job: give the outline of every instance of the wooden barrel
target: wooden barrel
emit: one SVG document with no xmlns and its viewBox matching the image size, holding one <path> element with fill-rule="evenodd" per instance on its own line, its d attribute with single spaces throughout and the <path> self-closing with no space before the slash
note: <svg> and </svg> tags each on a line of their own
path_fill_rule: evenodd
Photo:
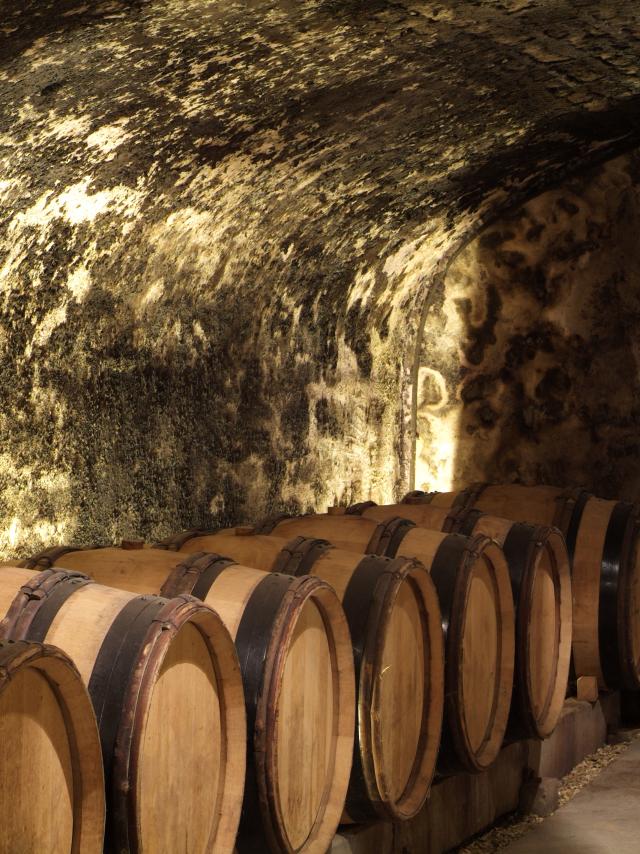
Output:
<svg viewBox="0 0 640 854">
<path fill-rule="evenodd" d="M 239 851 L 307 852 L 327 850 L 339 823 L 351 768 L 354 726 L 354 676 L 349 631 L 340 603 L 330 586 L 318 579 L 269 574 L 253 568 L 235 566 L 232 561 L 216 555 L 185 563 L 185 556 L 148 548 L 128 549 L 107 548 L 68 551 L 51 555 L 56 564 L 85 572 L 100 582 L 135 593 L 149 591 L 170 596 L 190 594 L 215 607 L 236 644 L 243 679 L 249 737 L 247 741 L 247 775 L 237 847 Z"/>
<path fill-rule="evenodd" d="M 310 574 L 332 584 L 344 606 L 352 638 L 356 676 L 357 727 L 355 737 L 354 764 L 345 808 L 350 820 L 367 821 L 375 817 L 406 819 L 416 814 L 426 799 L 435 767 L 441 732 L 444 690 L 444 652 L 440 610 L 434 584 L 423 566 L 413 559 L 372 556 L 332 548 L 326 540 L 298 537 L 291 541 L 263 535 L 243 535 L 235 531 L 212 536 L 180 535 L 161 544 L 164 548 L 180 547 L 195 554 L 214 551 L 225 554 L 243 564 L 299 576 Z"/>
<path fill-rule="evenodd" d="M 385 537 L 385 531 L 390 536 L 396 527 L 394 519 L 376 526 L 356 515 L 352 516 L 339 515 L 337 525 L 332 515 L 312 514 L 301 516 L 281 515 L 264 519 L 252 528 L 254 534 L 268 535 L 273 534 L 281 538 L 291 539 L 299 535 L 326 539 L 336 548 L 361 552 L 384 554 L 379 544 Z M 188 550 L 197 547 L 191 540 L 187 540 L 182 550 Z"/>
<path fill-rule="evenodd" d="M 407 494 L 402 503 L 429 503 L 432 507 L 448 508 L 452 507 L 461 508 L 475 507 L 491 515 L 539 524 L 554 525 L 561 528 L 559 513 L 566 497 L 569 501 L 575 492 L 546 486 L 528 487 L 514 484 L 504 485 L 492 485 L 481 483 L 476 483 L 463 490 L 455 492 L 438 492 L 426 493 L 417 490 Z"/>
<path fill-rule="evenodd" d="M 239 819 L 245 765 L 245 731 L 242 686 L 237 657 L 230 636 L 215 613 L 192 597 L 165 598 L 134 595 L 95 584 L 82 574 L 53 570 L 35 572 L 25 568 L 1 567 L 0 572 L 0 630 L 4 638 L 46 641 L 62 648 L 73 661 L 87 687 L 97 717 L 105 774 L 107 805 L 106 849 L 121 852 L 162 851 L 215 854 L 232 851 Z"/>
<path fill-rule="evenodd" d="M 564 533 L 572 566 L 573 602 L 573 662 L 576 676 L 597 676 L 600 687 L 639 690 L 640 683 L 640 506 L 629 503 L 599 499 L 580 489 L 568 490 L 546 486 L 498 485 L 476 484 L 461 492 L 430 497 L 414 494 L 409 500 L 414 503 L 421 501 L 452 503 L 461 508 L 473 508 L 519 521 L 556 526 Z"/>
<path fill-rule="evenodd" d="M 509 716 L 513 684 L 515 641 L 514 611 L 508 564 L 501 548 L 490 538 L 480 535 L 469 538 L 456 534 L 445 534 L 416 527 L 396 528 L 385 553 L 414 557 L 428 567 L 436 585 L 446 628 L 446 668 L 445 677 L 446 707 L 444 748 L 441 765 L 444 770 L 463 768 L 472 771 L 484 771 L 495 759 L 502 744 Z"/>
<path fill-rule="evenodd" d="M 258 526 L 256 530 L 271 530 L 279 539 L 300 536 L 315 538 L 322 537 L 338 547 L 351 543 L 352 550 L 418 559 L 429 570 L 439 596 L 445 639 L 445 713 L 442 744 L 437 766 L 441 774 L 462 770 L 483 771 L 494 761 L 502 743 L 509 715 L 514 670 L 514 612 L 508 565 L 500 547 L 487 537 L 479 536 L 471 539 L 455 534 L 448 535 L 416 527 L 412 521 L 395 519 L 382 524 L 357 516 L 321 515 L 281 519 Z M 230 547 L 228 534 L 216 534 L 205 540 L 182 535 L 181 549 L 185 551 L 204 546 L 213 549 L 217 541 L 221 551 Z"/>
<path fill-rule="evenodd" d="M 402 515 L 424 528 L 466 535 L 483 534 L 496 540 L 503 548 L 509 567 L 516 614 L 516 650 L 513 699 L 507 732 L 508 739 L 527 737 L 545 738 L 553 732 L 561 714 L 565 698 L 570 664 L 572 631 L 572 599 L 570 562 L 563 536 L 558 529 L 548 526 L 520 523 L 488 515 L 479 510 L 435 507 L 428 503 L 378 506 L 372 501 L 345 509 L 346 515 L 360 515 L 379 523 Z"/>
<path fill-rule="evenodd" d="M 55 647 L 34 643 L 3 641 L 0 645 L 0 850 L 3 854 L 34 854 L 39 851 L 57 854 L 101 854 L 103 849 L 105 814 L 104 780 L 99 736 L 91 702 L 78 672 L 68 657 Z"/>
</svg>

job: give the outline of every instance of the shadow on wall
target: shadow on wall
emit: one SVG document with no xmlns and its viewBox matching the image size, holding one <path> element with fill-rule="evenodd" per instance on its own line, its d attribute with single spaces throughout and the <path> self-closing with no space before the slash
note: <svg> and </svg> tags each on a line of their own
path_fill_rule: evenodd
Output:
<svg viewBox="0 0 640 854">
<path fill-rule="evenodd" d="M 611 161 L 536 198 L 489 227 L 456 257 L 446 275 L 443 300 L 427 316 L 420 362 L 415 487 L 428 490 L 456 488 L 473 481 L 546 482 L 561 485 L 580 484 L 606 497 L 637 498 L 640 491 L 640 247 L 637 236 L 640 225 L 640 151 Z"/>
</svg>

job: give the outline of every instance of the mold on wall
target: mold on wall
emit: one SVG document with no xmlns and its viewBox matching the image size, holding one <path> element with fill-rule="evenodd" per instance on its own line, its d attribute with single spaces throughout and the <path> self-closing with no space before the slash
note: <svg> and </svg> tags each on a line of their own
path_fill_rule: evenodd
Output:
<svg viewBox="0 0 640 854">
<path fill-rule="evenodd" d="M 640 493 L 640 296 L 640 153 L 636 152 L 614 160 L 541 195 L 491 225 L 461 252 L 446 274 L 443 302 L 427 323 L 422 356 L 419 419 L 420 449 L 418 483 L 432 489 L 451 479 L 455 487 L 474 481 L 513 481 L 583 485 L 602 495 L 637 500 Z M 438 450 L 444 437 L 456 450 L 443 464 Z"/>
<path fill-rule="evenodd" d="M 160 537 L 176 529 L 251 519 L 282 509 L 300 510 L 367 496 L 389 501 L 408 486 L 411 463 L 411 407 L 416 339 L 423 302 L 431 282 L 474 225 L 506 203 L 562 179 L 579 164 L 611 155 L 640 141 L 637 113 L 640 85 L 635 62 L 640 35 L 634 1 L 554 3 L 459 0 L 446 3 L 257 0 L 242 5 L 224 0 L 27 0 L 0 4 L 0 393 L 0 553 L 20 555 L 54 541 L 103 542 L 125 537 Z"/>
</svg>

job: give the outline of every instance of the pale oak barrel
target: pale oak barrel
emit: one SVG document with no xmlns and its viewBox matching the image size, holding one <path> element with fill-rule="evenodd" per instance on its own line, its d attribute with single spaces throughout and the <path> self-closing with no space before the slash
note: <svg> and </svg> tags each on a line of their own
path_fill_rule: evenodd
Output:
<svg viewBox="0 0 640 854">
<path fill-rule="evenodd" d="M 445 508 L 454 507 L 467 508 L 474 507 L 491 515 L 538 524 L 555 524 L 562 529 L 557 516 L 560 500 L 565 490 L 547 486 L 527 487 L 515 484 L 501 485 L 492 485 L 481 483 L 476 483 L 463 490 L 455 492 L 429 493 L 415 491 L 405 496 L 403 503 L 423 502 L 428 501 L 432 506 Z"/>
<path fill-rule="evenodd" d="M 99 736 L 92 705 L 79 673 L 69 658 L 56 647 L 34 643 L 3 641 L 0 645 L 0 853 L 5 854 L 101 854 L 103 849 L 105 818 L 104 780 Z"/>
<path fill-rule="evenodd" d="M 184 854 L 232 852 L 239 819 L 245 764 L 244 709 L 240 671 L 232 640 L 217 615 L 192 597 L 165 598 L 136 595 L 96 584 L 79 573 L 53 569 L 36 572 L 26 568 L 2 567 L 0 571 L 0 612 L 6 615 L 0 624 L 3 638 L 40 640 L 61 647 L 73 661 L 87 687 L 97 717 L 105 774 L 107 805 L 106 850 L 146 854 L 166 849 Z"/>
<path fill-rule="evenodd" d="M 440 766 L 443 773 L 462 769 L 474 772 L 483 771 L 493 763 L 502 745 L 508 721 L 513 686 L 515 643 L 514 609 L 508 565 L 502 550 L 493 540 L 481 535 L 469 538 L 456 534 L 445 534 L 412 527 L 400 529 L 405 532 L 399 542 L 393 540 L 390 547 L 397 554 L 418 558 L 429 570 L 437 588 L 446 629 L 445 724 Z"/>
<path fill-rule="evenodd" d="M 561 714 L 566 693 L 571 655 L 572 629 L 572 599 L 570 562 L 563 536 L 558 529 L 544 525 L 530 525 L 488 515 L 476 509 L 438 508 L 427 502 L 378 506 L 372 501 L 345 509 L 346 515 L 360 515 L 378 522 L 401 516 L 421 527 L 469 536 L 483 534 L 496 540 L 503 548 L 509 567 L 516 613 L 516 651 L 513 698 L 507 733 L 509 739 L 528 737 L 545 738 L 553 732 Z"/>
<path fill-rule="evenodd" d="M 439 596 L 445 634 L 445 712 L 442 745 L 438 762 L 439 771 L 446 773 L 457 770 L 482 771 L 494 761 L 503 741 L 508 719 L 513 683 L 515 641 L 514 636 L 514 611 L 508 564 L 501 548 L 487 537 L 468 538 L 452 534 L 448 535 L 416 527 L 410 520 L 394 518 L 383 523 L 357 516 L 319 515 L 272 519 L 257 526 L 255 531 L 268 531 L 281 538 L 299 536 L 324 538 L 337 547 L 390 557 L 400 556 L 417 559 L 429 570 Z M 181 548 L 189 548 L 187 540 Z"/>
<path fill-rule="evenodd" d="M 345 809 L 351 820 L 366 821 L 376 817 L 406 819 L 416 814 L 425 801 L 434 771 L 440 739 L 444 692 L 443 641 L 440 610 L 434 584 L 423 566 L 413 559 L 368 556 L 334 548 L 325 540 L 298 536 L 290 541 L 279 537 L 252 534 L 240 529 L 209 535 L 199 532 L 178 535 L 162 543 L 165 548 L 181 548 L 186 552 L 212 551 L 226 554 L 243 564 L 299 576 L 309 574 L 331 583 L 343 603 L 352 636 L 356 674 L 357 727 L 353 769 Z"/>
<path fill-rule="evenodd" d="M 270 574 L 215 555 L 200 554 L 189 556 L 148 548 L 105 548 L 68 551 L 55 562 L 86 573 L 97 581 L 135 593 L 150 592 L 171 596 L 190 594 L 216 609 L 236 644 L 243 679 L 247 716 L 247 777 L 237 844 L 238 851 L 310 852 L 327 850 L 339 823 L 349 777 L 353 745 L 354 699 L 353 666 L 348 628 L 340 603 L 334 591 L 319 579 Z"/>
<path fill-rule="evenodd" d="M 596 676 L 601 688 L 625 688 L 636 691 L 640 685 L 640 507 L 635 504 L 600 499 L 579 488 L 570 490 L 547 486 L 537 486 L 475 484 L 459 493 L 435 494 L 432 498 L 415 493 L 406 499 L 411 502 L 429 500 L 467 508 L 471 507 L 518 521 L 557 526 L 564 534 L 572 566 L 573 608 L 573 661 L 575 676 Z"/>
</svg>

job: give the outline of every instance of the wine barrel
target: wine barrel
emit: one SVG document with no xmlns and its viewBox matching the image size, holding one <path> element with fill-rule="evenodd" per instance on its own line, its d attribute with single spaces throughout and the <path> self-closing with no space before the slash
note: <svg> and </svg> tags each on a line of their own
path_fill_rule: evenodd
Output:
<svg viewBox="0 0 640 854">
<path fill-rule="evenodd" d="M 243 679 L 247 714 L 247 777 L 237 844 L 238 851 L 306 852 L 327 850 L 339 823 L 351 767 L 354 725 L 354 685 L 350 638 L 344 614 L 334 590 L 318 579 L 269 574 L 252 568 L 235 566 L 232 561 L 216 555 L 185 565 L 185 556 L 147 548 L 128 549 L 104 548 L 48 552 L 55 564 L 86 573 L 99 582 L 135 593 L 144 591 L 171 596 L 191 594 L 216 609 L 236 644 Z"/>
<path fill-rule="evenodd" d="M 105 773 L 107 805 L 106 849 L 121 852 L 158 851 L 215 853 L 232 852 L 238 824 L 244 777 L 245 753 L 244 704 L 238 662 L 231 638 L 216 614 L 197 600 L 185 596 L 168 600 L 160 597 L 138 596 L 95 584 L 86 576 L 61 570 L 35 572 L 24 568 L 0 567 L 0 632 L 4 638 L 46 641 L 62 648 L 72 659 L 88 689 L 98 722 Z"/>
<path fill-rule="evenodd" d="M 255 529 L 272 531 L 279 544 L 297 536 L 314 538 L 323 537 L 336 546 L 352 543 L 352 550 L 418 559 L 429 570 L 439 596 L 445 634 L 445 712 L 442 744 L 437 764 L 440 774 L 462 770 L 483 771 L 494 761 L 502 743 L 508 719 L 512 690 L 514 662 L 514 611 L 508 566 L 501 548 L 487 537 L 480 536 L 470 539 L 459 535 L 438 533 L 416 527 L 411 521 L 395 519 L 382 524 L 357 516 L 318 516 L 278 519 Z M 204 538 L 182 535 L 181 549 L 185 551 L 201 547 L 231 549 L 228 531 Z M 254 534 L 245 537 L 256 542 L 254 560 L 259 560 L 262 535 Z"/>
<path fill-rule="evenodd" d="M 365 821 L 378 817 L 406 820 L 417 813 L 426 799 L 435 767 L 441 732 L 444 690 L 444 652 L 440 610 L 434 584 L 422 565 L 411 559 L 370 556 L 332 548 L 326 540 L 299 537 L 291 541 L 260 535 L 242 535 L 242 531 L 208 537 L 201 532 L 179 535 L 158 545 L 170 549 L 182 548 L 195 553 L 213 550 L 227 555 L 243 564 L 299 576 L 310 574 L 332 584 L 344 606 L 352 638 L 356 676 L 357 727 L 353 769 L 345 808 L 350 820 Z"/>
<path fill-rule="evenodd" d="M 57 648 L 36 643 L 2 641 L 0 647 L 0 851 L 6 854 L 49 852 L 57 854 L 100 854 L 103 850 L 105 815 L 104 781 L 99 736 L 91 702 L 78 672 L 69 658 Z"/>
<path fill-rule="evenodd" d="M 410 501 L 442 502 L 504 516 L 511 519 L 558 527 L 564 535 L 572 565 L 573 608 L 573 662 L 576 676 L 596 676 L 601 688 L 639 690 L 640 684 L 640 506 L 624 502 L 602 500 L 581 489 L 568 490 L 547 486 L 498 485 L 476 484 L 461 492 L 421 497 L 415 493 Z"/>
<path fill-rule="evenodd" d="M 326 538 L 335 548 L 370 553 L 374 553 L 371 543 L 373 534 L 371 526 L 367 524 L 363 525 L 360 517 L 341 514 L 340 522 L 334 526 L 331 514 L 309 514 L 302 516 L 280 514 L 262 520 L 253 526 L 227 530 L 231 531 L 250 532 L 256 535 L 267 535 L 274 534 L 281 538 L 290 539 L 301 534 L 311 537 Z M 185 552 L 197 547 L 192 538 L 188 538 L 180 548 Z M 180 536 L 184 538 L 191 534 L 204 532 L 183 532 Z"/>
<path fill-rule="evenodd" d="M 438 492 L 426 493 L 417 490 L 407 494 L 402 503 L 414 504 L 429 503 L 432 507 L 448 508 L 453 507 L 467 509 L 471 507 L 482 510 L 488 514 L 537 524 L 554 525 L 563 530 L 561 522 L 562 510 L 565 502 L 575 500 L 575 491 L 546 486 L 528 487 L 514 484 L 494 486 L 482 483 L 476 483 L 463 490 L 456 492 Z"/>
<path fill-rule="evenodd" d="M 466 535 L 483 534 L 496 540 L 503 548 L 509 567 L 516 613 L 516 651 L 513 698 L 507 731 L 508 740 L 525 737 L 544 738 L 553 733 L 563 708 L 570 665 L 572 630 L 572 602 L 570 562 L 564 539 L 558 529 L 541 525 L 530 525 L 487 515 L 480 510 L 434 507 L 428 503 L 378 506 L 372 501 L 345 509 L 346 515 L 360 515 L 379 523 L 400 515 L 425 528 Z"/>
</svg>

